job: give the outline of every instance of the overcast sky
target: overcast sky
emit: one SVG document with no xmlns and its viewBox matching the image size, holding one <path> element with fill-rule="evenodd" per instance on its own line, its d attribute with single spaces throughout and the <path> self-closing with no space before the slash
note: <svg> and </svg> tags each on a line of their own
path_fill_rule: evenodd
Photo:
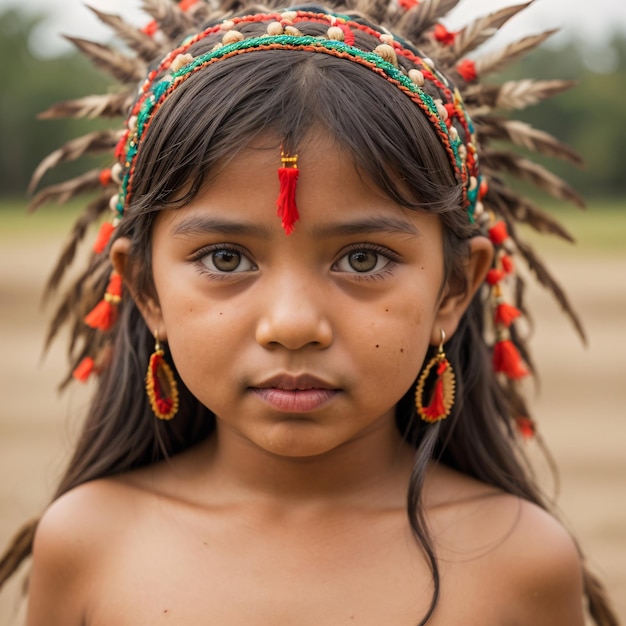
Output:
<svg viewBox="0 0 626 626">
<path fill-rule="evenodd" d="M 601 49 L 615 31 L 626 32 L 626 0 L 536 0 L 533 4 L 509 24 L 501 36 L 503 40 L 509 37 L 556 27 L 563 29 L 562 38 L 574 36 L 595 48 Z M 36 45 L 49 53 L 66 50 L 65 44 L 59 37 L 60 33 L 103 39 L 107 37 L 107 31 L 101 27 L 93 14 L 85 8 L 85 0 L 0 0 L 0 11 L 13 7 L 20 7 L 29 12 L 41 12 L 49 15 L 38 31 Z M 449 27 L 456 28 L 462 25 L 470 18 L 522 0 L 462 0 L 448 23 Z M 147 18 L 138 10 L 142 0 L 87 0 L 88 4 L 107 12 L 120 14 L 139 24 L 144 24 Z"/>
</svg>

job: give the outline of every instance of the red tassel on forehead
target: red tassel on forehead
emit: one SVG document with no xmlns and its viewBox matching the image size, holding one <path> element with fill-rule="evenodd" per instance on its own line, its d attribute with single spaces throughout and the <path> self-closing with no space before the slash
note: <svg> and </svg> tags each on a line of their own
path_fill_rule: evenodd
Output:
<svg viewBox="0 0 626 626">
<path fill-rule="evenodd" d="M 277 214 L 281 219 L 283 228 L 288 236 L 293 232 L 295 223 L 298 219 L 299 215 L 295 199 L 297 182 L 299 175 L 299 170 L 297 164 L 298 156 L 287 156 L 284 151 L 281 151 L 281 156 L 282 166 L 278 171 L 280 187 L 279 196 L 277 200 L 278 211 Z"/>
</svg>

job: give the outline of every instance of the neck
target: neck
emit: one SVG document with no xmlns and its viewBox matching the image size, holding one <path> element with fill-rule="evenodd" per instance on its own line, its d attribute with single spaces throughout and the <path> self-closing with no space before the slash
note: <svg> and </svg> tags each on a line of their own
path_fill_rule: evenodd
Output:
<svg viewBox="0 0 626 626">
<path fill-rule="evenodd" d="M 203 447 L 203 453 L 209 461 L 208 468 L 213 480 L 219 477 L 219 484 L 232 493 L 237 493 L 246 498 L 260 498 L 289 506 L 311 504 L 338 506 L 343 503 L 348 506 L 372 503 L 378 507 L 385 503 L 390 506 L 404 505 L 409 476 L 415 450 L 403 442 L 392 420 L 386 420 L 358 436 L 323 454 L 307 457 L 293 457 L 276 455 L 257 446 L 218 421 L 216 433 Z"/>
</svg>

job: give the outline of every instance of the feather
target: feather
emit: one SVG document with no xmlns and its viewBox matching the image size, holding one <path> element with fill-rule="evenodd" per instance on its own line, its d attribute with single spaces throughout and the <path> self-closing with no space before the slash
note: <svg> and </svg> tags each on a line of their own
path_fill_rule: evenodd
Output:
<svg viewBox="0 0 626 626">
<path fill-rule="evenodd" d="M 444 16 L 458 4 L 459 0 L 422 0 L 421 2 L 404 13 L 400 18 L 398 25 L 399 29 L 406 34 L 407 38 L 414 41 L 419 40 L 440 18 Z"/>
<path fill-rule="evenodd" d="M 580 155 L 570 147 L 546 132 L 535 128 L 523 121 L 492 117 L 488 120 L 474 119 L 481 141 L 492 140 L 510 141 L 514 144 L 543 155 L 562 159 L 569 162 L 578 167 L 583 167 L 584 163 Z"/>
<path fill-rule="evenodd" d="M 544 167 L 517 154 L 501 151 L 494 151 L 486 149 L 481 153 L 481 161 L 485 167 L 495 171 L 507 171 L 520 179 L 528 181 L 556 198 L 571 202 L 581 208 L 585 207 L 585 202 L 577 192 L 563 180 Z"/>
<path fill-rule="evenodd" d="M 45 174 L 51 169 L 63 162 L 74 160 L 86 154 L 96 154 L 113 150 L 117 144 L 124 132 L 123 130 L 116 131 L 109 130 L 93 132 L 70 141 L 46 157 L 39 165 L 33 174 L 27 193 L 32 194 Z"/>
<path fill-rule="evenodd" d="M 508 20 L 527 7 L 534 1 L 532 0 L 528 2 L 508 7 L 502 9 L 477 19 L 466 26 L 458 33 L 451 50 L 455 61 L 459 59 L 491 38 Z"/>
<path fill-rule="evenodd" d="M 525 80 L 505 82 L 501 87 L 496 100 L 496 107 L 503 109 L 522 109 L 559 94 L 575 86 L 575 81 L 553 80 L 539 80 L 525 79 Z"/>
<path fill-rule="evenodd" d="M 586 335 L 581 321 L 563 290 L 556 281 L 541 260 L 534 252 L 530 246 L 519 238 L 514 222 L 504 197 L 493 193 L 489 200 L 494 203 L 497 208 L 498 213 L 506 219 L 509 233 L 515 244 L 519 253 L 525 261 L 529 269 L 533 273 L 540 284 L 550 291 L 565 313 L 569 317 L 581 339 L 586 344 Z M 525 309 L 519 292 L 516 304 L 521 311 Z M 519 289 L 524 289 L 522 284 Z"/>
<path fill-rule="evenodd" d="M 522 39 L 507 46 L 501 50 L 486 54 L 476 60 L 476 70 L 479 76 L 483 77 L 488 74 L 500 71 L 505 68 L 508 64 L 540 45 L 556 32 L 556 30 L 550 30 L 538 35 L 529 36 Z"/>
<path fill-rule="evenodd" d="M 146 64 L 138 58 L 131 58 L 105 45 L 75 37 L 63 36 L 69 41 L 91 60 L 95 66 L 106 71 L 118 80 L 124 83 L 136 83 L 144 77 L 146 72 Z"/>
<path fill-rule="evenodd" d="M 104 212 L 108 209 L 108 198 L 104 196 L 98 198 L 89 204 L 83 213 L 77 220 L 74 225 L 68 241 L 57 261 L 48 279 L 43 296 L 44 303 L 51 293 L 57 289 L 67 269 L 74 260 L 78 246 L 83 239 L 89 226 Z"/>
<path fill-rule="evenodd" d="M 525 79 L 517 81 L 508 81 L 500 85 L 489 84 L 477 85 L 471 85 L 466 88 L 464 94 L 464 99 L 468 107 L 485 111 L 496 108 L 505 110 L 514 109 L 520 110 L 554 96 L 575 86 L 575 81 L 551 80 L 540 80 Z"/>
<path fill-rule="evenodd" d="M 79 118 L 95 119 L 101 117 L 107 118 L 118 117 L 125 117 L 133 102 L 134 92 L 123 92 L 123 93 L 95 95 L 58 103 L 38 115 L 38 119 Z"/>
<path fill-rule="evenodd" d="M 162 33 L 166 35 L 172 42 L 176 42 L 188 31 L 193 28 L 194 24 L 192 18 L 180 9 L 178 5 L 169 0 L 143 0 L 142 5 L 142 9 L 152 17 L 157 22 Z"/>
<path fill-rule="evenodd" d="M 83 335 L 86 339 L 85 344 L 92 343 L 97 336 L 98 331 L 92 329 L 84 324 L 83 318 L 97 303 L 104 293 L 112 268 L 109 258 L 105 255 L 94 256 L 92 255 L 87 263 L 87 267 L 78 277 L 74 279 L 55 311 L 45 339 L 44 350 L 47 349 L 61 328 L 66 323 L 70 325 L 70 343 L 69 352 L 71 353 L 78 339 Z M 48 282 L 44 298 L 54 290 Z"/>
<path fill-rule="evenodd" d="M 516 244 L 519 252 L 526 262 L 530 271 L 533 273 L 540 284 L 551 292 L 561 307 L 564 312 L 570 319 L 574 327 L 584 344 L 587 343 L 586 333 L 579 317 L 574 310 L 567 296 L 564 291 L 556 281 L 543 263 L 529 245 L 517 239 Z"/>
<path fill-rule="evenodd" d="M 52 202 L 63 204 L 80 194 L 95 190 L 101 187 L 100 176 L 101 170 L 93 170 L 78 177 L 46 188 L 40 191 L 33 199 L 30 203 L 28 208 L 29 212 L 33 212 L 43 205 Z"/>
<path fill-rule="evenodd" d="M 527 224 L 536 231 L 545 234 L 550 234 L 558 237 L 571 243 L 575 243 L 573 236 L 559 223 L 551 217 L 539 209 L 536 205 L 526 198 L 515 193 L 495 177 L 491 177 L 490 180 L 487 202 L 491 200 L 493 194 L 499 197 L 505 204 L 510 214 L 509 223 L 512 222 Z"/>
<path fill-rule="evenodd" d="M 212 16 L 212 12 L 210 6 L 205 2 L 196 2 L 186 13 L 191 16 L 193 20 L 198 27 L 198 30 L 203 25 L 207 23 Z"/>
<path fill-rule="evenodd" d="M 139 55 L 144 62 L 149 63 L 163 54 L 161 48 L 156 40 L 135 27 L 127 23 L 117 15 L 106 13 L 88 5 L 88 7 L 98 18 L 102 22 L 108 26 L 133 50 Z"/>
</svg>

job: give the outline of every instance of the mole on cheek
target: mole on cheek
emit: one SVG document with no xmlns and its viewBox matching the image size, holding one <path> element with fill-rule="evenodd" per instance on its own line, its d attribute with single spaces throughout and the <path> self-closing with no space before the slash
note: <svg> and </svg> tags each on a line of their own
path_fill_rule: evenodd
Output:
<svg viewBox="0 0 626 626">
<path fill-rule="evenodd" d="M 379 344 L 376 344 L 375 347 L 378 348 L 379 348 Z"/>
</svg>

